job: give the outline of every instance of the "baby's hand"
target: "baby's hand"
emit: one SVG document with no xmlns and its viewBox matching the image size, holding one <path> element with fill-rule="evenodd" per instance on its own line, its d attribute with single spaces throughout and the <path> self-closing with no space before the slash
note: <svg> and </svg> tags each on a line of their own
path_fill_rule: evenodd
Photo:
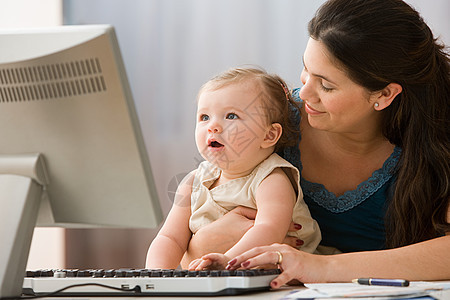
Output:
<svg viewBox="0 0 450 300">
<path fill-rule="evenodd" d="M 196 270 L 197 266 L 199 266 L 203 261 L 203 259 L 201 258 L 197 258 L 199 259 L 196 259 L 190 262 L 189 267 L 188 265 L 188 270 Z"/>
<path fill-rule="evenodd" d="M 207 269 L 212 270 L 224 270 L 229 260 L 229 258 L 223 254 L 219 253 L 210 253 L 198 259 L 193 260 L 189 265 L 188 269 L 191 270 L 203 270 Z"/>
</svg>

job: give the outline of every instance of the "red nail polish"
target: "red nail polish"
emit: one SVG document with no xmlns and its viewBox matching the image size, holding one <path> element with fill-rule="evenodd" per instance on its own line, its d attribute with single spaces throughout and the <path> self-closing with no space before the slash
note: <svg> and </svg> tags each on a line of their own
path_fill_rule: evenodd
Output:
<svg viewBox="0 0 450 300">
<path fill-rule="evenodd" d="M 303 245 L 304 243 L 304 241 L 299 239 L 296 240 L 296 245 L 299 246 Z"/>
<path fill-rule="evenodd" d="M 294 224 L 294 228 L 298 230 L 300 230 L 302 227 L 302 225 L 295 223 Z"/>
<path fill-rule="evenodd" d="M 241 265 L 243 265 L 241 266 L 245 268 L 249 266 L 250 262 L 248 261 L 243 262 Z"/>
<path fill-rule="evenodd" d="M 232 259 L 232 260 L 228 262 L 228 265 L 232 266 L 233 265 L 236 263 L 237 259 L 236 258 Z"/>
</svg>

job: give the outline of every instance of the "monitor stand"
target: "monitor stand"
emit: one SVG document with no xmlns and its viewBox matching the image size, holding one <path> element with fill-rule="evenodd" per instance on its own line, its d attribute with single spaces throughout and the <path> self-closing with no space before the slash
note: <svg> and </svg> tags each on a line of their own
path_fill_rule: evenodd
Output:
<svg viewBox="0 0 450 300">
<path fill-rule="evenodd" d="M 22 287 L 26 269 L 31 242 L 43 192 L 45 186 L 48 182 L 43 157 L 38 154 L 29 154 L 21 155 L 0 155 L 0 261 L 0 297 L 19 297 L 22 293 Z"/>
</svg>

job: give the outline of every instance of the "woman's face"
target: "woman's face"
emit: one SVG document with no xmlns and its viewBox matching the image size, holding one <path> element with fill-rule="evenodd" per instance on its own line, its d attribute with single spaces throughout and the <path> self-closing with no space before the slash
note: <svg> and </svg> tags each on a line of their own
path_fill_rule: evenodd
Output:
<svg viewBox="0 0 450 300">
<path fill-rule="evenodd" d="M 374 109 L 374 100 L 372 100 L 368 90 L 352 81 L 343 70 L 341 70 L 331 58 L 331 56 L 322 42 L 310 38 L 307 45 L 303 58 L 304 68 L 301 74 L 301 80 L 304 85 L 301 90 L 299 95 L 304 102 L 304 108 L 307 114 L 309 124 L 314 128 L 331 132 L 346 133 L 359 133 L 363 130 L 369 130 L 377 126 L 377 113 Z"/>
</svg>

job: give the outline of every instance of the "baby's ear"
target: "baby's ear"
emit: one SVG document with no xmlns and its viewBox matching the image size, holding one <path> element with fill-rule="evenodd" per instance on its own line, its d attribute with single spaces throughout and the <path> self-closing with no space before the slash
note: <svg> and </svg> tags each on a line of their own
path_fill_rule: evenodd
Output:
<svg viewBox="0 0 450 300">
<path fill-rule="evenodd" d="M 267 130 L 265 136 L 264 140 L 261 146 L 263 148 L 268 148 L 276 145 L 282 134 L 282 126 L 278 123 L 272 123 Z"/>
</svg>

